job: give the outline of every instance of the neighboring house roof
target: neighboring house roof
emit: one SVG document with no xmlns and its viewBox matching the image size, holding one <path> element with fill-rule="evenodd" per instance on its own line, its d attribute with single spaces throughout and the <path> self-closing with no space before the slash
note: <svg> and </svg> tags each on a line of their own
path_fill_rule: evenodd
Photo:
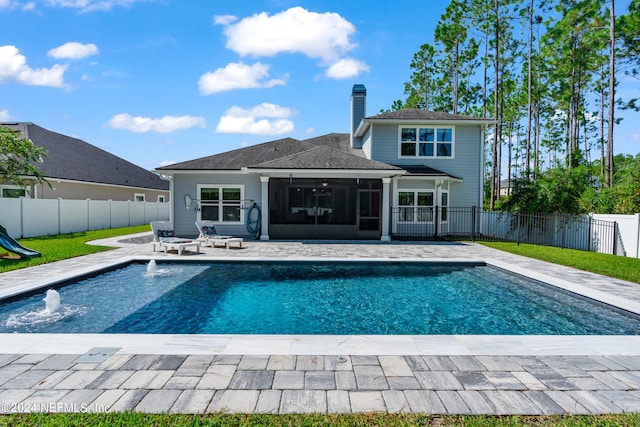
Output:
<svg viewBox="0 0 640 427">
<path fill-rule="evenodd" d="M 37 165 L 39 169 L 47 179 L 58 179 L 152 189 L 165 191 L 169 191 L 169 183 L 153 173 L 94 146 L 82 140 L 54 132 L 28 122 L 18 123 L 0 123 L 0 125 L 19 130 L 23 133 L 24 137 L 32 141 L 34 145 L 43 147 L 48 153 L 43 159 L 43 163 Z"/>
<path fill-rule="evenodd" d="M 365 170 L 394 170 L 403 171 L 398 167 L 367 159 L 360 150 L 350 148 L 349 134 L 338 134 L 334 133 L 302 141 L 289 138 L 277 140 L 197 159 L 157 168 L 160 170 L 240 170 L 245 168 L 254 169 L 342 169 Z"/>
</svg>

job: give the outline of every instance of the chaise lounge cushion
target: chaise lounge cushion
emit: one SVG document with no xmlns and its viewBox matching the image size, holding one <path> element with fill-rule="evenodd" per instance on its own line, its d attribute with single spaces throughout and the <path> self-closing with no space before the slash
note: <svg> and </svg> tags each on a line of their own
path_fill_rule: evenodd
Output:
<svg viewBox="0 0 640 427">
<path fill-rule="evenodd" d="M 173 230 L 163 229 L 165 230 L 158 230 L 157 233 L 158 238 L 162 238 L 175 237 L 175 231 Z"/>
<path fill-rule="evenodd" d="M 201 231 L 204 237 L 205 236 L 217 236 L 218 234 L 214 226 L 210 225 L 202 225 L 201 227 Z"/>
</svg>

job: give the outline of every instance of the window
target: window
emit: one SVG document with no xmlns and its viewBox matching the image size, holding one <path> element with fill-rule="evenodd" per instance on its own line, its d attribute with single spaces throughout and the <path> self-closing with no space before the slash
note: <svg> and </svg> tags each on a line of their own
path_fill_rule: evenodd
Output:
<svg viewBox="0 0 640 427">
<path fill-rule="evenodd" d="M 400 208 L 399 222 L 424 222 L 433 221 L 433 214 L 434 196 L 433 192 L 427 191 L 400 191 L 398 194 L 398 204 Z"/>
<path fill-rule="evenodd" d="M 199 185 L 200 213 L 200 220 L 208 220 L 216 222 L 235 223 L 242 223 L 241 210 L 241 202 L 243 198 L 244 186 L 223 186 Z"/>
<path fill-rule="evenodd" d="M 448 192 L 443 191 L 441 194 L 441 216 L 440 218 L 441 222 L 447 222 L 448 220 Z"/>
<path fill-rule="evenodd" d="M 26 197 L 27 194 L 26 189 L 22 188 L 13 188 L 5 187 L 1 189 L 1 197 L 4 198 L 15 198 Z"/>
<path fill-rule="evenodd" d="M 454 129 L 451 127 L 399 127 L 400 153 L 401 157 L 433 157 L 453 158 L 454 138 Z"/>
<path fill-rule="evenodd" d="M 160 203 L 164 203 L 165 201 L 165 196 L 163 195 L 158 195 L 157 200 Z"/>
<path fill-rule="evenodd" d="M 137 202 L 144 202 L 145 200 L 145 194 L 136 193 L 134 196 L 134 201 Z"/>
</svg>

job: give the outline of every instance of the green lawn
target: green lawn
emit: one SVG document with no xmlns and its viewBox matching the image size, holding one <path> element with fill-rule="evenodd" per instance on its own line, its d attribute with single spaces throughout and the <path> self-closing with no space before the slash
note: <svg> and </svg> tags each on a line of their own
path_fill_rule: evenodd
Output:
<svg viewBox="0 0 640 427">
<path fill-rule="evenodd" d="M 51 236 L 47 236 L 24 239 L 20 239 L 19 243 L 28 248 L 39 252 L 43 255 L 40 257 L 22 260 L 14 260 L 0 259 L 0 273 L 12 270 L 39 265 L 61 260 L 108 250 L 113 249 L 108 247 L 90 245 L 86 244 L 87 241 L 130 234 L 151 231 L 149 225 L 138 226 L 82 232 Z M 1 247 L 0 253 L 5 252 Z"/>
<path fill-rule="evenodd" d="M 493 427 L 558 426 L 574 427 L 607 426 L 640 426 L 640 416 L 636 414 L 604 415 L 594 416 L 542 416 L 538 417 L 524 416 L 443 416 L 420 414 L 384 414 L 380 413 L 348 414 L 262 415 L 222 414 L 200 415 L 154 415 L 135 413 L 117 413 L 113 414 L 37 414 L 0 416 L 0 426 L 66 426 L 70 427 L 99 426 L 250 426 L 364 426 L 398 426 L 433 426 L 442 427 L 446 426 Z"/>
<path fill-rule="evenodd" d="M 486 246 L 512 253 L 553 263 L 573 267 L 582 270 L 600 274 L 636 283 L 640 283 L 640 259 L 582 251 L 577 250 L 527 244 L 519 244 L 508 242 L 477 242 Z"/>
</svg>

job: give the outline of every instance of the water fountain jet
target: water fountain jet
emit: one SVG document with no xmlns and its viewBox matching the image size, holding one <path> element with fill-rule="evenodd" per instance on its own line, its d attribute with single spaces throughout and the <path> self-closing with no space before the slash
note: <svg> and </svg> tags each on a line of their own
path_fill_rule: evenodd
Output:
<svg viewBox="0 0 640 427">
<path fill-rule="evenodd" d="M 54 314 L 59 310 L 61 305 L 60 298 L 60 294 L 56 290 L 51 289 L 47 290 L 45 298 L 43 300 L 45 303 L 45 311 L 50 315 Z"/>
</svg>

